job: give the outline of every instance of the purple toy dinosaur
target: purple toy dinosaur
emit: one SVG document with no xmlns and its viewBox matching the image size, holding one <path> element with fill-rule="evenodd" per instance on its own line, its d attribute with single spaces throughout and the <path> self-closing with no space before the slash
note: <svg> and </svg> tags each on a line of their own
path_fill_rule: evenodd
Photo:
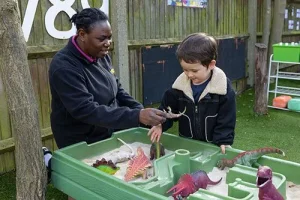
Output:
<svg viewBox="0 0 300 200">
<path fill-rule="evenodd" d="M 257 186 L 259 189 L 259 200 L 284 200 L 284 199 L 281 194 L 280 194 L 272 183 L 272 169 L 267 166 L 260 166 L 258 169 L 257 174 L 257 178 L 256 182 Z"/>
<path fill-rule="evenodd" d="M 222 179 L 222 178 L 219 180 L 215 182 L 211 180 L 210 179 L 205 171 L 200 170 L 190 174 L 186 174 L 182 175 L 178 181 L 178 183 L 169 190 L 166 192 L 168 193 L 172 191 L 173 191 L 172 197 L 173 196 L 175 200 L 184 198 L 197 191 L 199 188 L 206 189 L 208 185 L 215 185 L 219 183 Z"/>
</svg>

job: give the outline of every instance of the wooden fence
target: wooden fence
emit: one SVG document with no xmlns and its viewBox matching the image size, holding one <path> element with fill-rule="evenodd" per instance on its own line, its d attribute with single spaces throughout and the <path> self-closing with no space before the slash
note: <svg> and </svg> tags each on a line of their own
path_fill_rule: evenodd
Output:
<svg viewBox="0 0 300 200">
<path fill-rule="evenodd" d="M 193 8 L 170 6 L 167 5 L 167 0 L 127 0 L 127 5 L 129 62 L 130 70 L 130 84 L 131 94 L 138 100 L 142 99 L 142 91 L 141 87 L 142 79 L 141 72 L 142 68 L 141 51 L 141 46 L 148 46 L 170 44 L 176 44 L 180 42 L 182 38 L 191 33 L 196 32 L 206 32 L 219 38 L 248 37 L 248 0 L 208 0 L 207 8 Z M 65 45 L 66 40 L 55 39 L 47 33 L 44 22 L 46 13 L 52 5 L 49 0 L 40 0 L 38 5 L 29 39 L 27 43 L 28 47 L 28 60 L 35 93 L 39 108 L 39 115 L 43 144 L 52 150 L 58 149 L 57 148 L 52 136 L 49 117 L 50 115 L 50 103 L 51 99 L 48 80 L 48 67 L 54 54 Z M 11 130 L 10 118 L 5 93 L 0 78 L 0 174 L 14 169 L 15 165 L 14 160 L 14 145 L 13 134 Z M 289 30 L 287 24 L 289 19 L 297 20 L 295 14 L 298 6 L 297 1 L 289 1 L 288 9 L 294 10 L 294 15 L 285 20 L 285 35 L 284 40 L 288 40 L 299 41 L 299 30 Z M 69 18 L 64 12 L 60 12 L 55 20 L 55 27 L 60 30 L 68 30 L 71 26 Z M 262 17 L 263 15 L 262 0 L 258 0 L 258 30 L 259 35 L 262 31 Z M 247 74 L 245 78 L 234 82 L 233 85 L 237 91 L 242 91 L 246 86 L 246 80 Z M 23 21 L 28 0 L 19 0 L 21 19 Z M 90 6 L 99 8 L 102 3 L 102 0 L 89 0 Z M 81 0 L 76 0 L 72 8 L 82 9 Z"/>
</svg>

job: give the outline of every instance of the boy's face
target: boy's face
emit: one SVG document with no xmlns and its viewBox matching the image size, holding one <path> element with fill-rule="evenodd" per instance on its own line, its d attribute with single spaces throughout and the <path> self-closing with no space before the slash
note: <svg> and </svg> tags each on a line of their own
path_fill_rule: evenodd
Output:
<svg viewBox="0 0 300 200">
<path fill-rule="evenodd" d="M 214 60 L 212 60 L 208 67 L 204 66 L 200 63 L 186 63 L 183 59 L 180 63 L 186 76 L 191 80 L 193 84 L 198 85 L 196 84 L 200 84 L 205 81 L 210 77 L 211 73 L 211 71 L 215 66 L 216 61 Z"/>
</svg>

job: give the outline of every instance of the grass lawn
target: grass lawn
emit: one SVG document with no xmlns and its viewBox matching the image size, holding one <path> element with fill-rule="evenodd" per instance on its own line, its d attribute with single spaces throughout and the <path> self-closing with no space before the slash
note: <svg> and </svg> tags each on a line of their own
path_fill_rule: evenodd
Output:
<svg viewBox="0 0 300 200">
<path fill-rule="evenodd" d="M 237 97 L 237 117 L 235 141 L 232 147 L 243 150 L 251 150 L 257 148 L 270 146 L 273 147 L 277 147 L 281 149 L 286 153 L 285 157 L 277 156 L 280 158 L 300 163 L 300 153 L 297 152 L 299 146 L 300 132 L 300 113 L 269 109 L 269 114 L 265 116 L 255 116 L 253 111 L 254 97 L 254 92 L 252 88 Z M 0 200 L 11 200 L 15 199 L 15 172 L 11 172 L 0 176 Z M 50 184 L 47 191 L 47 200 L 60 200 L 67 199 L 66 195 L 57 190 Z M 167 132 L 177 134 L 177 125 L 175 125 Z"/>
</svg>

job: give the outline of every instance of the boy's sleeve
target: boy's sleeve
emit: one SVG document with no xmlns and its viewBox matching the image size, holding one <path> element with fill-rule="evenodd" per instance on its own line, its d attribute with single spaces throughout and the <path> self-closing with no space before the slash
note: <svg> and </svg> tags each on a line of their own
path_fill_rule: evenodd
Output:
<svg viewBox="0 0 300 200">
<path fill-rule="evenodd" d="M 159 107 L 160 110 L 163 110 L 168 111 L 168 107 L 170 107 L 171 108 L 173 113 L 178 113 L 178 98 L 174 90 L 175 89 L 168 89 L 164 94 L 161 103 Z M 173 123 L 173 121 L 177 121 L 179 119 L 167 119 L 162 125 L 162 130 L 163 132 L 168 130 L 168 129 L 172 127 Z"/>
<path fill-rule="evenodd" d="M 213 143 L 219 145 L 232 145 L 233 143 L 235 133 L 234 132 L 236 120 L 236 108 L 235 91 L 232 89 L 230 81 L 228 79 L 227 84 L 227 93 L 224 97 L 220 97 L 220 109 L 218 114 L 216 126 L 214 130 L 213 139 Z"/>
</svg>

